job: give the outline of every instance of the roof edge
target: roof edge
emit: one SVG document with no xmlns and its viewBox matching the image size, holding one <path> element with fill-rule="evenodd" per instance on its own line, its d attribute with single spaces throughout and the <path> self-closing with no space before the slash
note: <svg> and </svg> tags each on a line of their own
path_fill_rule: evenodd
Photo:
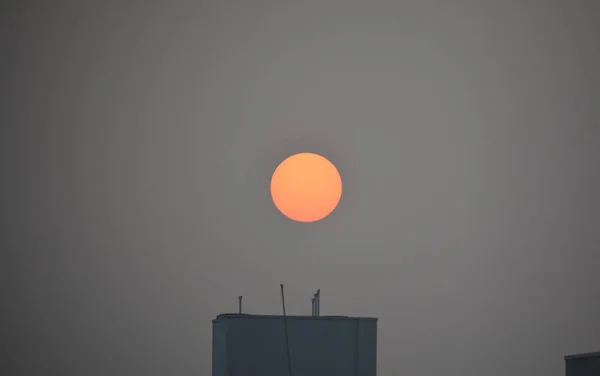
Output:
<svg viewBox="0 0 600 376">
<path fill-rule="evenodd" d="M 600 351 L 596 351 L 598 352 L 591 352 L 583 353 L 568 355 L 564 357 L 565 361 L 577 359 L 591 358 L 600 357 Z"/>
<path fill-rule="evenodd" d="M 378 321 L 378 318 L 370 317 L 356 317 L 336 315 L 324 316 L 298 315 L 286 315 L 286 318 L 299 319 L 331 320 L 357 320 Z M 272 318 L 282 318 L 284 315 L 276 315 L 254 314 L 226 313 L 222 313 L 217 315 L 213 321 L 221 320 L 226 319 L 237 319 Z"/>
</svg>

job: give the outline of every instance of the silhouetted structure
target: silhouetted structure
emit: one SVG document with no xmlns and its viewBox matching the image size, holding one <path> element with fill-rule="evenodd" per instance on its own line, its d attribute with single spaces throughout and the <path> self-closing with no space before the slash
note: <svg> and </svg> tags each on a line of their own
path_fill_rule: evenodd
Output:
<svg viewBox="0 0 600 376">
<path fill-rule="evenodd" d="M 292 376 L 376 376 L 376 366 L 377 318 L 357 318 L 342 316 L 286 316 Z M 272 315 L 220 314 L 213 321 L 213 364 L 212 376 L 288 376 L 289 372 L 283 316 Z"/>
<path fill-rule="evenodd" d="M 566 370 L 566 376 L 600 376 L 600 352 L 594 352 L 592 353 L 588 353 L 565 356 Z"/>
</svg>

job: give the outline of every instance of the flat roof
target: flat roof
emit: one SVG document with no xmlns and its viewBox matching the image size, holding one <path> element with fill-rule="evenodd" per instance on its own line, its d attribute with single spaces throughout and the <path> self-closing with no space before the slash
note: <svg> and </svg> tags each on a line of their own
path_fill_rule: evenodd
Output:
<svg viewBox="0 0 600 376">
<path fill-rule="evenodd" d="M 600 357 L 600 351 L 596 351 L 598 352 L 592 352 L 576 354 L 565 356 L 565 361 L 579 359 L 592 358 L 596 357 Z"/>
<path fill-rule="evenodd" d="M 367 317 L 354 317 L 344 316 L 328 315 L 322 316 L 300 315 L 286 315 L 285 318 L 296 319 L 326 320 L 360 320 L 377 321 L 379 318 Z M 264 319 L 279 319 L 283 318 L 283 315 L 275 315 L 253 314 L 225 313 L 217 315 L 214 321 L 222 320 L 227 319 L 253 319 L 257 318 Z"/>
</svg>

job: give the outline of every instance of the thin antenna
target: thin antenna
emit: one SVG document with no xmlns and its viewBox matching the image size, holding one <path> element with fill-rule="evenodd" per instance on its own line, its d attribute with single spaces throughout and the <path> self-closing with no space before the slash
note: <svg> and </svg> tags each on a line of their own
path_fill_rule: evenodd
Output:
<svg viewBox="0 0 600 376">
<path fill-rule="evenodd" d="M 320 289 L 317 289 L 316 296 L 316 316 L 320 316 Z"/>
<path fill-rule="evenodd" d="M 289 346 L 288 335 L 286 316 L 285 305 L 284 291 L 284 287 L 283 284 L 280 285 L 281 289 L 281 293 L 283 312 L 284 329 L 285 333 L 285 339 L 287 356 L 288 368 L 288 376 L 292 376 L 291 365 Z"/>
<path fill-rule="evenodd" d="M 238 298 L 239 302 L 239 306 L 238 308 L 239 314 L 242 314 L 242 298 L 244 297 L 240 296 Z"/>
</svg>

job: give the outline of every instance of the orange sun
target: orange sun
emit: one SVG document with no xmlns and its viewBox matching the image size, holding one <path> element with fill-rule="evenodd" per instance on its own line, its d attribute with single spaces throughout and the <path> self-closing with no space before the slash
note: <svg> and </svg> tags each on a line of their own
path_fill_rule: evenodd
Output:
<svg viewBox="0 0 600 376">
<path fill-rule="evenodd" d="M 271 193 L 273 201 L 278 210 L 287 217 L 298 222 L 314 222 L 329 216 L 337 206 L 342 196 L 342 182 L 339 172 L 331 162 L 322 156 L 312 153 L 299 153 L 286 158 L 275 170 L 271 180 Z"/>
</svg>

